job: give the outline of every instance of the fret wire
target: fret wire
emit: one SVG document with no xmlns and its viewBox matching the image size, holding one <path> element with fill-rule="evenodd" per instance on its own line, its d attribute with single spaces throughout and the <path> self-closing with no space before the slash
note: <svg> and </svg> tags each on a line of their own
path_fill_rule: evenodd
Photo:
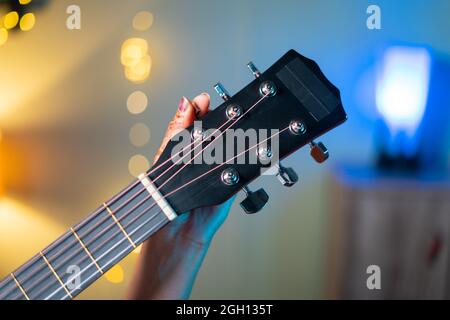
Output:
<svg viewBox="0 0 450 320">
<path fill-rule="evenodd" d="M 113 219 L 114 221 L 123 233 L 134 248 L 136 248 L 136 245 L 125 230 L 121 223 L 118 220 L 114 213 L 106 204 L 107 203 L 103 203 L 103 205 Z"/>
<path fill-rule="evenodd" d="M 100 260 L 113 250 L 119 245 L 123 243 L 127 239 L 124 237 L 118 241 L 110 248 L 103 254 L 96 258 L 96 262 L 97 260 L 100 264 Z M 107 239 L 98 246 L 90 251 L 95 256 L 97 249 L 108 243 L 114 237 L 120 234 L 122 234 L 121 230 L 117 229 L 113 236 Z M 166 219 L 165 215 L 161 215 L 161 211 L 159 210 L 150 217 L 150 218 L 146 220 L 146 224 L 152 220 L 156 217 L 160 216 L 162 218 Z M 143 213 L 144 213 L 149 209 L 153 208 L 157 209 L 159 207 L 154 207 L 156 203 L 152 203 L 146 210 L 136 217 L 133 220 L 130 224 L 137 219 L 141 217 Z M 78 273 L 78 275 L 87 271 L 94 264 L 90 262 L 83 270 L 83 271 Z M 60 287 L 49 296 L 45 299 L 51 299 L 56 293 L 60 291 L 61 287 Z M 87 258 L 86 256 L 76 263 L 80 264 Z M 93 277 L 99 274 L 93 274 L 89 279 Z M 56 268 L 60 268 L 62 264 L 59 264 Z M 42 290 L 37 294 L 39 295 L 44 291 Z M 48 286 L 43 288 L 48 290 Z M 106 271 L 106 270 L 103 266 L 102 269 Z M 114 226 L 114 223 L 109 226 Z M 131 244 L 129 241 L 126 242 Z M 88 245 L 90 243 L 85 243 Z M 127 250 L 128 247 L 124 249 Z"/>
<path fill-rule="evenodd" d="M 117 232 L 111 237 L 113 237 L 123 233 L 122 232 L 118 227 Z M 116 225 L 114 222 L 113 223 L 108 225 L 107 229 Z M 62 263 L 56 266 L 56 269 L 62 266 Z M 98 239 L 98 234 L 96 234 L 93 240 L 95 240 L 97 237 Z M 109 238 L 105 241 L 111 241 L 111 238 Z M 89 250 L 94 254 L 95 254 L 94 250 Z M 90 243 L 89 244 L 87 241 L 86 246 L 89 246 Z M 102 245 L 106 244 L 108 242 L 103 242 Z M 74 256 L 72 255 L 74 254 L 70 255 L 69 254 L 69 258 Z M 104 230 L 103 229 L 100 233 L 100 234 L 103 233 Z M 82 262 L 86 259 L 81 259 L 81 263 Z M 44 289 L 48 288 L 48 286 L 46 287 L 44 287 Z M 33 285 L 37 284 L 38 283 L 33 283 Z M 102 257 L 98 258 L 96 259 L 98 260 Z M 89 264 L 90 267 L 93 264 Z M 154 205 L 155 203 L 151 204 Z M 41 292 L 40 290 L 39 295 Z M 82 250 L 81 247 L 80 249 Z M 50 250 L 49 252 L 51 252 Z M 109 218 L 109 215 L 108 216 Z M 131 237 L 130 238 L 131 240 Z M 75 242 L 76 244 L 76 241 Z"/>
<path fill-rule="evenodd" d="M 41 251 L 47 250 L 47 252 L 49 252 L 54 249 L 59 245 L 65 241 L 63 240 L 68 240 L 68 235 L 72 234 L 70 232 L 63 235 L 57 240 L 48 246 L 43 250 Z M 32 266 L 39 261 L 39 255 L 37 255 L 32 258 L 17 271 L 24 272 Z M 75 240 L 65 247 L 63 248 L 66 249 L 70 248 L 73 246 L 78 242 Z M 34 272 L 38 272 L 42 270 L 42 269 L 46 267 L 46 265 L 44 264 L 36 270 Z M 88 218 L 84 219 L 87 221 L 91 221 L 93 217 L 93 213 Z M 28 277 L 23 281 L 28 281 L 33 275 L 33 273 Z M 102 205 L 103 210 L 100 212 L 108 212 Z M 102 224 L 101 223 L 97 225 L 96 224 L 94 228 L 98 227 Z M 48 276 L 52 275 L 52 273 L 49 273 Z M 112 226 L 116 223 L 112 223 L 114 224 L 108 226 Z M 79 223 L 82 224 L 83 222 Z M 59 252 L 58 250 L 57 255 Z"/>
<path fill-rule="evenodd" d="M 177 191 L 182 188 L 180 187 L 181 188 L 174 190 L 172 193 Z M 213 169 L 218 169 L 216 168 L 221 167 L 219 166 Z M 282 130 L 280 133 L 284 131 L 286 130 Z M 285 127 L 285 129 L 286 129 L 286 128 Z M 278 134 L 279 134 L 279 133 L 278 132 Z M 248 151 L 248 150 L 247 149 L 247 151 Z M 70 293 L 69 294 L 70 296 Z"/>
<path fill-rule="evenodd" d="M 97 262 L 96 260 L 91 253 L 74 229 L 71 226 L 70 230 L 71 230 L 73 234 L 79 242 L 80 244 L 87 254 L 91 259 L 97 268 L 100 272 L 102 275 L 104 272 Z"/>
<path fill-rule="evenodd" d="M 141 182 L 137 180 L 131 184 L 119 193 L 106 202 L 104 203 L 113 203 L 125 196 L 127 191 L 128 191 Z M 39 260 L 39 255 L 34 255 L 31 259 L 20 266 L 20 268 L 13 272 L 25 272 L 35 264 Z M 101 209 L 99 208 L 75 226 L 78 228 L 85 225 L 100 214 L 106 209 L 102 205 Z M 46 251 L 51 250 L 66 240 L 71 233 L 65 233 L 56 240 L 43 249 L 42 252 Z M 65 248 L 63 249 L 68 249 L 78 241 L 74 241 Z M 44 265 L 39 268 L 34 272 L 39 272 L 46 265 Z M 29 280 L 29 278 L 26 278 L 25 281 Z M 0 294 L 4 294 L 1 291 Z M 4 282 L 7 284 L 7 281 Z M 29 275 L 32 276 L 32 274 Z"/>
<path fill-rule="evenodd" d="M 62 281 L 58 274 L 57 274 L 55 270 L 41 250 L 40 254 L 41 256 L 44 260 L 54 275 L 57 279 L 59 283 L 60 283 L 62 288 L 64 288 L 64 289 L 69 297 L 72 298 L 73 298 L 71 294 L 65 285 Z"/>
<path fill-rule="evenodd" d="M 129 187 L 122 192 L 111 201 L 112 202 L 114 202 L 116 199 L 121 197 L 124 192 L 126 192 L 125 190 L 129 190 L 130 189 Z M 246 111 L 246 113 L 250 111 L 250 110 L 251 109 L 256 106 L 259 102 L 263 100 L 266 96 L 264 96 L 264 97 L 257 101 L 249 110 Z M 88 218 L 90 219 L 97 214 L 95 213 L 89 217 Z M 127 234 L 125 232 L 125 234 L 130 241 L 131 239 Z M 157 168 L 155 168 L 155 169 L 148 173 L 147 175 L 156 170 Z M 158 166 L 158 168 L 164 164 L 167 162 L 167 161 Z M 232 123 L 233 124 L 239 120 L 239 118 Z M 135 248 L 137 246 L 131 241 Z M 135 183 L 131 186 L 135 186 L 137 184 Z M 83 226 L 85 221 L 83 221 L 82 224 Z M 170 160 L 169 158 L 168 160 Z M 123 230 L 123 227 L 122 228 Z"/>
<path fill-rule="evenodd" d="M 31 300 L 30 299 L 28 295 L 20 283 L 16 278 L 14 274 L 12 273 L 10 274 L 15 283 L 27 300 Z"/>
<path fill-rule="evenodd" d="M 109 260 L 105 265 L 105 269 L 107 269 L 109 263 L 114 263 L 115 260 L 123 254 L 127 252 L 126 251 L 131 249 L 131 247 L 128 247 L 117 254 L 114 258 Z M 166 219 L 160 222 L 154 226 L 148 231 L 151 232 L 158 228 L 155 232 L 159 230 L 159 229 L 170 221 L 166 218 Z M 144 222 L 131 232 L 130 235 L 132 235 L 136 232 L 146 224 L 152 220 L 152 217 L 151 217 Z M 137 243 L 140 243 L 144 241 L 148 235 L 146 234 L 145 234 L 138 238 Z M 94 275 L 92 275 L 86 279 L 87 280 L 83 282 L 79 285 L 82 285 L 90 280 Z M 47 298 L 51 297 L 52 296 L 60 290 L 62 288 L 59 288 L 48 297 Z M 87 266 L 86 268 L 80 271 L 80 276 L 86 269 L 87 271 Z M 120 243 L 116 243 L 110 250 L 111 250 Z M 161 209 L 157 214 L 161 214 L 162 213 Z M 121 242 L 125 240 L 125 238 L 120 241 Z M 102 256 L 98 258 L 100 259 Z M 102 254 L 105 255 L 106 253 Z M 112 264 L 111 267 L 113 266 Z"/>
</svg>

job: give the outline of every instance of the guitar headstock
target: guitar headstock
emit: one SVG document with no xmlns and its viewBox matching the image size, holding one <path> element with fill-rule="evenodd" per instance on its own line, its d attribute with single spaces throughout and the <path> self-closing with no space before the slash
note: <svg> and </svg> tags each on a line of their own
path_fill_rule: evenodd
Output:
<svg viewBox="0 0 450 320">
<path fill-rule="evenodd" d="M 291 49 L 264 72 L 260 72 L 251 62 L 247 65 L 256 78 L 232 97 L 219 83 L 214 87 L 225 102 L 209 113 L 205 117 L 176 136 L 169 143 L 156 164 L 150 170 L 150 178 L 175 210 L 180 213 L 200 207 L 220 204 L 242 189 L 247 193 L 247 197 L 241 205 L 247 213 L 253 213 L 262 208 L 269 198 L 263 189 L 252 193 L 246 186 L 267 168 L 274 167 L 278 170 L 277 176 L 284 186 L 292 186 L 298 179 L 292 168 L 283 168 L 279 161 L 298 149 L 309 144 L 313 158 L 320 163 L 328 159 L 328 152 L 323 144 L 314 142 L 315 139 L 345 121 L 347 117 L 342 105 L 339 91 L 324 75 L 316 63 Z"/>
</svg>

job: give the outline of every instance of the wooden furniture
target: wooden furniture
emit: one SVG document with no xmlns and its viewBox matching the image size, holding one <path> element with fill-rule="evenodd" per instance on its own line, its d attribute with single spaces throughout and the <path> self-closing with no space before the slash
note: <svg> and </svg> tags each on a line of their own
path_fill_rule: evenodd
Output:
<svg viewBox="0 0 450 320">
<path fill-rule="evenodd" d="M 327 266 L 328 270 L 328 298 L 361 299 L 445 299 L 450 298 L 449 250 L 450 232 L 450 179 L 448 174 L 441 172 L 399 175 L 384 173 L 371 169 L 346 166 L 336 167 L 331 179 L 331 194 L 329 208 L 329 246 Z M 366 284 L 367 278 L 371 275 L 365 272 L 370 265 L 378 265 L 381 270 L 381 290 L 369 290 Z"/>
</svg>

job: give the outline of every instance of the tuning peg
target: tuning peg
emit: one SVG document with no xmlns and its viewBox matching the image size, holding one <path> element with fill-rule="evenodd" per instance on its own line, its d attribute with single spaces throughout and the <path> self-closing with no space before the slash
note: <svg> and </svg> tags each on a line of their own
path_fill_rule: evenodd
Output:
<svg viewBox="0 0 450 320">
<path fill-rule="evenodd" d="M 247 66 L 252 73 L 255 78 L 257 78 L 261 76 L 261 72 L 258 69 L 253 63 L 251 60 L 247 65 Z"/>
<path fill-rule="evenodd" d="M 278 170 L 278 172 L 276 175 L 279 180 L 282 184 L 283 186 L 290 187 L 294 185 L 298 180 L 298 176 L 296 172 L 291 168 L 287 168 L 282 166 L 279 162 L 276 166 Z"/>
<path fill-rule="evenodd" d="M 325 145 L 321 142 L 316 143 L 312 140 L 309 145 L 310 145 L 310 154 L 315 161 L 319 163 L 323 163 L 325 161 L 329 158 L 329 154 L 328 150 Z"/>
<path fill-rule="evenodd" d="M 230 99 L 230 95 L 220 82 L 218 82 L 218 83 L 214 85 L 214 89 L 223 100 L 226 101 Z"/>
<path fill-rule="evenodd" d="M 261 210 L 265 205 L 268 201 L 269 197 L 265 190 L 263 189 L 262 188 L 254 192 L 250 191 L 248 187 L 246 185 L 243 189 L 243 190 L 246 194 L 246 198 L 240 203 L 241 208 L 248 214 L 253 214 Z"/>
</svg>

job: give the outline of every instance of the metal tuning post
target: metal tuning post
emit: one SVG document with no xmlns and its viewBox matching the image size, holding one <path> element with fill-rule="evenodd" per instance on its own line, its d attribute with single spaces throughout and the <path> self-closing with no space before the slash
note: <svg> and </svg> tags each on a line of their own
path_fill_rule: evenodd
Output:
<svg viewBox="0 0 450 320">
<path fill-rule="evenodd" d="M 229 100 L 230 98 L 230 96 L 228 92 L 219 81 L 218 83 L 214 85 L 214 89 L 221 98 L 225 101 Z"/>
<path fill-rule="evenodd" d="M 246 198 L 240 203 L 241 208 L 248 214 L 253 214 L 261 210 L 269 200 L 269 197 L 265 190 L 263 189 L 262 188 L 254 192 L 250 191 L 248 187 L 244 185 L 243 190 L 246 194 Z"/>
<path fill-rule="evenodd" d="M 325 145 L 321 142 L 315 143 L 317 142 L 311 141 L 309 145 L 310 145 L 310 154 L 315 161 L 319 163 L 323 163 L 325 161 L 329 158 L 329 154 L 328 150 Z"/>
<path fill-rule="evenodd" d="M 276 175 L 278 179 L 281 183 L 284 186 L 289 187 L 293 186 L 297 181 L 298 183 L 298 176 L 296 172 L 291 168 L 287 168 L 281 165 L 281 163 L 277 163 L 276 166 L 278 170 L 278 172 Z"/>
<path fill-rule="evenodd" d="M 252 73 L 255 78 L 257 78 L 261 76 L 261 72 L 258 69 L 251 60 L 247 65 L 247 66 Z"/>
</svg>

